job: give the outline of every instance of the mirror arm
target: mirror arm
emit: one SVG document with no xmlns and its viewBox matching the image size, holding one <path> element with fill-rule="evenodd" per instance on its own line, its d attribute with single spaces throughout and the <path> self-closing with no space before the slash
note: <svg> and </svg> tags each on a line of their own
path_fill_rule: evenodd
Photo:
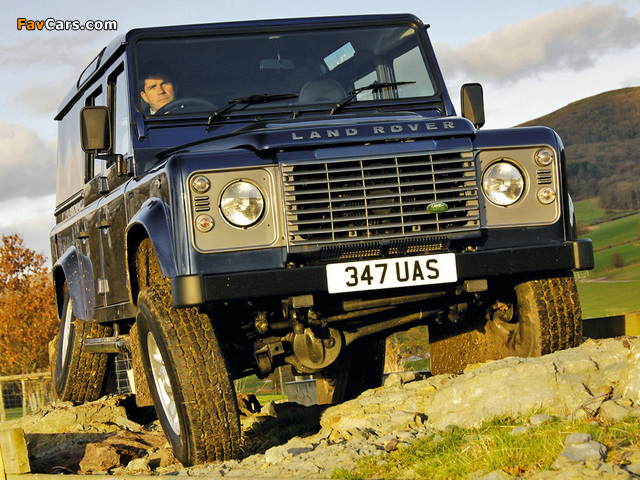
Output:
<svg viewBox="0 0 640 480">
<path fill-rule="evenodd" d="M 109 162 L 115 162 L 116 166 L 116 173 L 118 177 L 124 176 L 127 171 L 127 165 L 125 160 L 122 154 L 103 154 L 101 155 L 96 155 L 95 158 L 99 160 L 103 160 Z"/>
</svg>

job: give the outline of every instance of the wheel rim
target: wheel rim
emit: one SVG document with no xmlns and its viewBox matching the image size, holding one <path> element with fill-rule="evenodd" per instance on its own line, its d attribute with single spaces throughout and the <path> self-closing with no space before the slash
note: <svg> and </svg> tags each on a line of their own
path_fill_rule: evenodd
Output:
<svg viewBox="0 0 640 480">
<path fill-rule="evenodd" d="M 165 416 L 171 428 L 176 435 L 180 435 L 180 427 L 177 407 L 169 377 L 165 363 L 157 343 L 152 333 L 150 331 L 147 336 L 148 353 L 151 369 L 159 399 Z"/>
<path fill-rule="evenodd" d="M 69 299 L 62 327 L 61 352 L 61 365 L 63 368 L 66 364 L 69 351 L 70 338 L 71 334 L 73 318 L 73 307 L 71 299 Z"/>
</svg>

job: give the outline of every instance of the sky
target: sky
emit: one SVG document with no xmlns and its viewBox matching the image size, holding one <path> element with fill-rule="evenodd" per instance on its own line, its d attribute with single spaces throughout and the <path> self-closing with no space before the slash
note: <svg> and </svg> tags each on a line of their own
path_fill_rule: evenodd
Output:
<svg viewBox="0 0 640 480">
<path fill-rule="evenodd" d="M 111 39 L 137 27 L 275 18 L 387 13 L 413 13 L 430 26 L 429 33 L 454 104 L 459 106 L 459 90 L 462 83 L 481 82 L 484 88 L 487 123 L 483 129 L 510 127 L 545 115 L 576 101 L 611 90 L 640 86 L 640 0 L 518 0 L 449 0 L 445 2 L 428 0 L 322 0 L 215 0 L 155 1 L 117 0 L 102 2 L 82 0 L 4 0 L 0 21 L 0 210 L 0 234 L 20 233 L 27 246 L 50 257 L 49 234 L 54 225 L 57 122 L 53 120 L 61 101 L 86 66 Z M 65 21 L 116 20 L 117 31 L 59 31 L 18 29 L 19 19 Z"/>
</svg>

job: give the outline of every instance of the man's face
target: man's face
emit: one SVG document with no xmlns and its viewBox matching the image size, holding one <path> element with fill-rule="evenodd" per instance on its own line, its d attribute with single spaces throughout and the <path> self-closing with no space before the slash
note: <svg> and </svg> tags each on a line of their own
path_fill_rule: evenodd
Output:
<svg viewBox="0 0 640 480">
<path fill-rule="evenodd" d="M 159 78 L 149 78 L 145 80 L 144 91 L 141 92 L 142 99 L 149 105 L 152 112 L 155 112 L 162 107 L 174 99 L 174 91 L 173 84 L 169 81 Z"/>
</svg>

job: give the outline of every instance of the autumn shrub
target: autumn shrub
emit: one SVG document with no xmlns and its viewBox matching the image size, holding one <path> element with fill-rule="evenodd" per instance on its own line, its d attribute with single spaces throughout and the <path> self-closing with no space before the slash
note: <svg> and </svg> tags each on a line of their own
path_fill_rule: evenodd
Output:
<svg viewBox="0 0 640 480">
<path fill-rule="evenodd" d="M 26 247 L 22 238 L 19 234 L 2 235 L 0 247 L 0 374 L 20 374 L 36 372 L 48 368 L 48 342 L 55 334 L 58 328 L 58 322 L 55 305 L 51 278 L 45 256 Z"/>
</svg>

